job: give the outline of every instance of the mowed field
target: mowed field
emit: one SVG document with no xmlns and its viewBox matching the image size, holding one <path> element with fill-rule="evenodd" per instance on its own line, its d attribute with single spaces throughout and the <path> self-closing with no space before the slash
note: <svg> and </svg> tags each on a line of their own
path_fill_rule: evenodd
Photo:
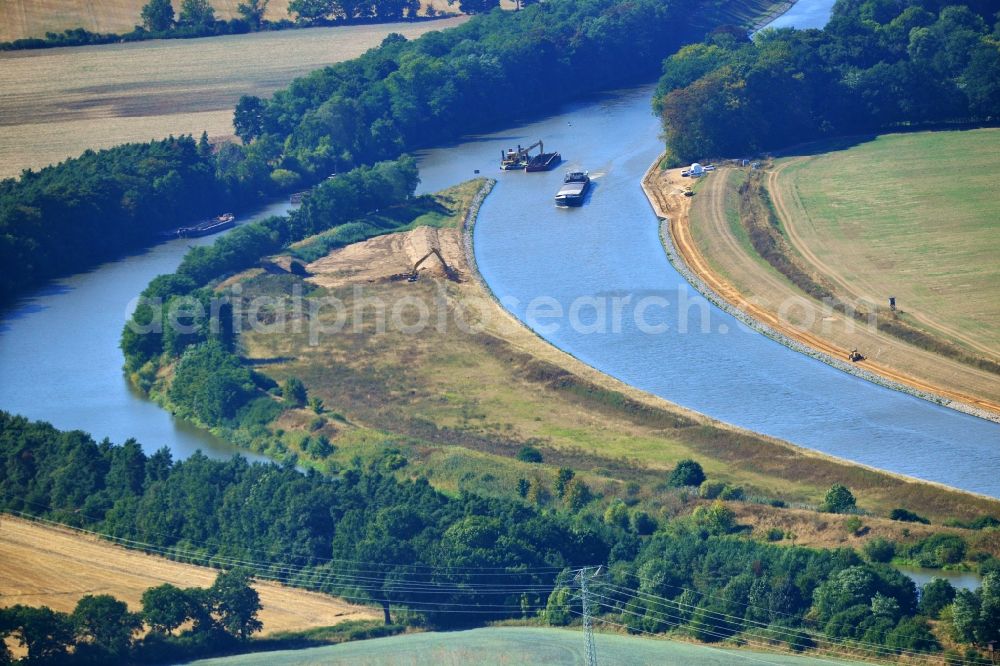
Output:
<svg viewBox="0 0 1000 666">
<path fill-rule="evenodd" d="M 1000 188 L 1000 128 L 884 135 L 851 148 L 809 157 L 791 158 L 779 161 L 767 184 L 791 245 L 818 275 L 830 283 L 838 294 L 854 300 L 865 299 L 886 308 L 891 294 L 909 323 L 964 347 L 980 356 L 1000 361 Z"/>
<path fill-rule="evenodd" d="M 126 602 L 132 611 L 141 610 L 140 596 L 147 588 L 169 583 L 182 587 L 210 587 L 218 573 L 213 569 L 180 563 L 130 550 L 68 529 L 47 526 L 4 515 L 0 519 L 0 607 L 21 604 L 35 606 L 45 605 L 59 611 L 71 611 L 83 595 L 110 594 Z M 283 631 L 296 631 L 316 627 L 332 626 L 344 621 L 376 619 L 380 616 L 368 608 L 349 604 L 332 596 L 282 586 L 275 583 L 258 581 L 253 585 L 260 595 L 263 608 L 260 614 L 265 635 Z"/>
<path fill-rule="evenodd" d="M 547 666 L 576 665 L 587 662 L 583 635 L 580 631 L 545 628 L 498 627 L 455 632 L 413 634 L 303 650 L 251 654 L 192 662 L 193 666 L 310 666 L 322 664 L 434 666 L 510 665 L 543 664 Z M 736 650 L 664 640 L 597 633 L 594 639 L 600 664 L 683 664 L 687 666 L 738 666 L 758 664 L 781 666 L 803 666 L 857 663 L 825 658 L 813 658 L 746 650 Z"/>
<path fill-rule="evenodd" d="M 182 40 L 157 40 L 137 43 L 6 52 L 0 54 L 0 177 L 17 176 L 24 168 L 40 168 L 92 149 L 183 134 L 199 135 L 204 130 L 214 139 L 232 137 L 232 110 L 242 94 L 266 96 L 312 70 L 358 56 L 381 42 L 392 31 L 414 38 L 428 31 L 445 29 L 462 23 L 465 16 L 435 21 L 317 28 Z"/>
</svg>

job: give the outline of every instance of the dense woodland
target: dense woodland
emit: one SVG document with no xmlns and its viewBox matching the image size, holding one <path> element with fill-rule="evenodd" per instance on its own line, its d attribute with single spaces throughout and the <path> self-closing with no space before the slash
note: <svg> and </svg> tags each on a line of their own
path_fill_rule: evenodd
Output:
<svg viewBox="0 0 1000 666">
<path fill-rule="evenodd" d="M 569 623 L 579 612 L 572 569 L 602 563 L 609 573 L 594 583 L 595 613 L 638 634 L 680 630 L 710 643 L 739 635 L 753 643 L 771 643 L 796 649 L 853 647 L 888 655 L 942 650 L 926 620 L 938 617 L 955 640 L 969 647 L 1000 639 L 1000 575 L 993 569 L 978 592 L 956 591 L 943 581 L 930 582 L 919 599 L 913 582 L 882 562 L 892 555 L 893 543 L 877 544 L 860 554 L 848 549 L 822 551 L 757 542 L 743 537 L 731 511 L 722 503 L 707 505 L 690 516 L 642 525 L 616 510 L 598 514 L 575 508 L 542 511 L 523 501 L 439 494 L 422 478 L 400 481 L 384 473 L 380 462 L 348 469 L 335 477 L 300 472 L 290 465 L 251 463 L 240 457 L 218 462 L 200 454 L 175 462 L 166 448 L 148 456 L 133 439 L 119 446 L 0 412 L 0 507 L 131 540 L 181 560 L 221 566 L 243 563 L 251 573 L 381 606 L 386 618 L 448 629 L 504 618 L 538 619 L 556 625 Z M 911 547 L 937 552 L 956 546 L 932 537 Z M 165 634 L 185 636 L 178 622 L 161 626 Z M 228 631 L 246 636 L 253 624 L 235 623 Z M 20 631 L 8 623 L 3 631 Z"/>
<path fill-rule="evenodd" d="M 687 22 L 697 17 L 699 4 L 645 0 L 553 0 L 514 12 L 494 11 L 448 31 L 432 32 L 412 42 L 396 34 L 360 58 L 315 71 L 267 100 L 242 97 L 233 121 L 245 145 L 225 144 L 216 153 L 187 137 L 99 151 L 0 183 L 0 257 L 6 269 L 0 277 L 0 303 L 46 279 L 70 273 L 152 241 L 156 232 L 211 214 L 250 207 L 271 196 L 299 189 L 356 166 L 394 158 L 415 147 L 449 139 L 531 113 L 541 112 L 580 94 L 654 77 L 660 60 L 686 42 L 701 38 L 705 31 L 691 29 Z M 715 7 L 713 0 L 702 1 L 704 8 Z"/>
<path fill-rule="evenodd" d="M 726 32 L 715 33 L 702 43 L 685 47 L 666 60 L 654 106 L 662 118 L 668 153 L 678 163 L 713 157 L 744 156 L 813 139 L 905 127 L 995 121 L 1000 115 L 1000 6 L 988 0 L 953 2 L 942 0 L 837 0 L 829 23 L 824 30 L 763 30 L 750 41 Z"/>
</svg>

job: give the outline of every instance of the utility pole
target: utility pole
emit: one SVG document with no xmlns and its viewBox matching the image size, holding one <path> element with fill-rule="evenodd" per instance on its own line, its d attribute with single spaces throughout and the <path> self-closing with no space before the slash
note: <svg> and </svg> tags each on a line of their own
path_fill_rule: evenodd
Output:
<svg viewBox="0 0 1000 666">
<path fill-rule="evenodd" d="M 597 657 L 590 612 L 589 597 L 589 593 L 587 585 L 588 578 L 594 578 L 599 574 L 601 567 L 595 568 L 582 568 L 577 574 L 580 585 L 583 625 L 585 639 L 586 653 L 586 662 L 587 666 L 597 666 Z M 592 571 L 594 572 L 587 576 Z"/>
</svg>

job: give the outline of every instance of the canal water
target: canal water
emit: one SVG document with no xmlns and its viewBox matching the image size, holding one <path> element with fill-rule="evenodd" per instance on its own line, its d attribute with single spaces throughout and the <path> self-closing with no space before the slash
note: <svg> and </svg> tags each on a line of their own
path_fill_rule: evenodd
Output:
<svg viewBox="0 0 1000 666">
<path fill-rule="evenodd" d="M 173 272 L 190 246 L 211 244 L 217 236 L 194 239 L 177 239 L 59 281 L 23 299 L 0 317 L 0 409 L 51 423 L 58 428 L 86 430 L 98 440 L 107 437 L 118 443 L 134 436 L 148 453 L 167 445 L 176 458 L 185 458 L 199 449 L 211 456 L 227 458 L 237 452 L 261 459 L 179 419 L 143 396 L 128 383 L 122 372 L 123 359 L 118 344 L 122 328 L 131 312 L 130 303 L 156 275 Z M 285 212 L 289 206 L 283 203 L 270 206 L 240 222 Z"/>
<path fill-rule="evenodd" d="M 422 191 L 433 191 L 481 173 L 498 176 L 500 182 L 482 208 L 475 239 L 477 257 L 485 279 L 509 310 L 554 344 L 599 369 L 636 386 L 719 419 L 855 461 L 1000 497 L 1000 480 L 990 472 L 1000 461 L 1000 427 L 851 377 L 746 330 L 691 291 L 666 260 L 657 236 L 657 223 L 637 183 L 659 150 L 658 126 L 649 109 L 651 87 L 614 92 L 571 105 L 550 117 L 421 155 Z M 168 445 L 179 458 L 201 449 L 213 456 L 231 456 L 236 448 L 180 421 L 134 392 L 122 376 L 118 340 L 131 301 L 155 275 L 174 271 L 189 245 L 213 242 L 207 239 L 173 241 L 57 282 L 27 297 L 0 316 L 0 409 L 118 441 L 135 436 L 149 451 Z M 565 155 L 563 168 L 543 174 L 497 173 L 499 150 L 540 139 Z M 565 167 L 587 168 L 595 180 L 588 202 L 581 209 L 558 210 L 551 204 Z M 261 212 L 264 216 L 284 211 L 283 203 Z"/>
<path fill-rule="evenodd" d="M 661 149 L 658 120 L 650 113 L 651 87 L 618 91 L 570 106 L 548 118 L 421 155 L 422 188 L 431 191 L 479 171 L 497 177 L 499 182 L 482 207 L 475 230 L 474 247 L 479 267 L 490 288 L 508 310 L 547 340 L 590 365 L 629 384 L 727 422 L 860 463 L 985 494 L 1000 497 L 1000 479 L 992 472 L 1000 462 L 1000 426 L 855 378 L 753 332 L 699 296 L 668 262 L 658 236 L 658 223 L 638 183 Z M 529 144 L 540 138 L 566 160 L 560 168 L 548 173 L 499 172 L 497 165 L 502 148 Z M 552 202 L 566 169 L 588 169 L 595 181 L 587 203 L 579 209 L 557 209 Z"/>
<path fill-rule="evenodd" d="M 828 22 L 832 9 L 835 0 L 798 0 L 789 10 L 778 17 L 764 27 L 771 28 L 822 29 Z"/>
</svg>

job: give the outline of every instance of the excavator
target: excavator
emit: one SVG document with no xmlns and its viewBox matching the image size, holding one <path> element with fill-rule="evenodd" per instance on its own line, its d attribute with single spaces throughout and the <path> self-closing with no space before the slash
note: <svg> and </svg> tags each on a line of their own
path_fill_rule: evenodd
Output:
<svg viewBox="0 0 1000 666">
<path fill-rule="evenodd" d="M 501 170 L 516 170 L 525 168 L 530 160 L 529 152 L 538 146 L 544 152 L 542 141 L 540 140 L 524 149 L 519 144 L 516 149 L 510 148 L 505 152 L 501 150 Z"/>
<path fill-rule="evenodd" d="M 423 263 L 432 256 L 436 256 L 440 261 L 447 278 L 455 282 L 460 282 L 460 274 L 449 266 L 438 249 L 432 248 L 429 252 L 417 261 L 414 265 L 410 273 L 406 275 L 407 282 L 416 282 L 419 278 L 418 270 Z"/>
</svg>

